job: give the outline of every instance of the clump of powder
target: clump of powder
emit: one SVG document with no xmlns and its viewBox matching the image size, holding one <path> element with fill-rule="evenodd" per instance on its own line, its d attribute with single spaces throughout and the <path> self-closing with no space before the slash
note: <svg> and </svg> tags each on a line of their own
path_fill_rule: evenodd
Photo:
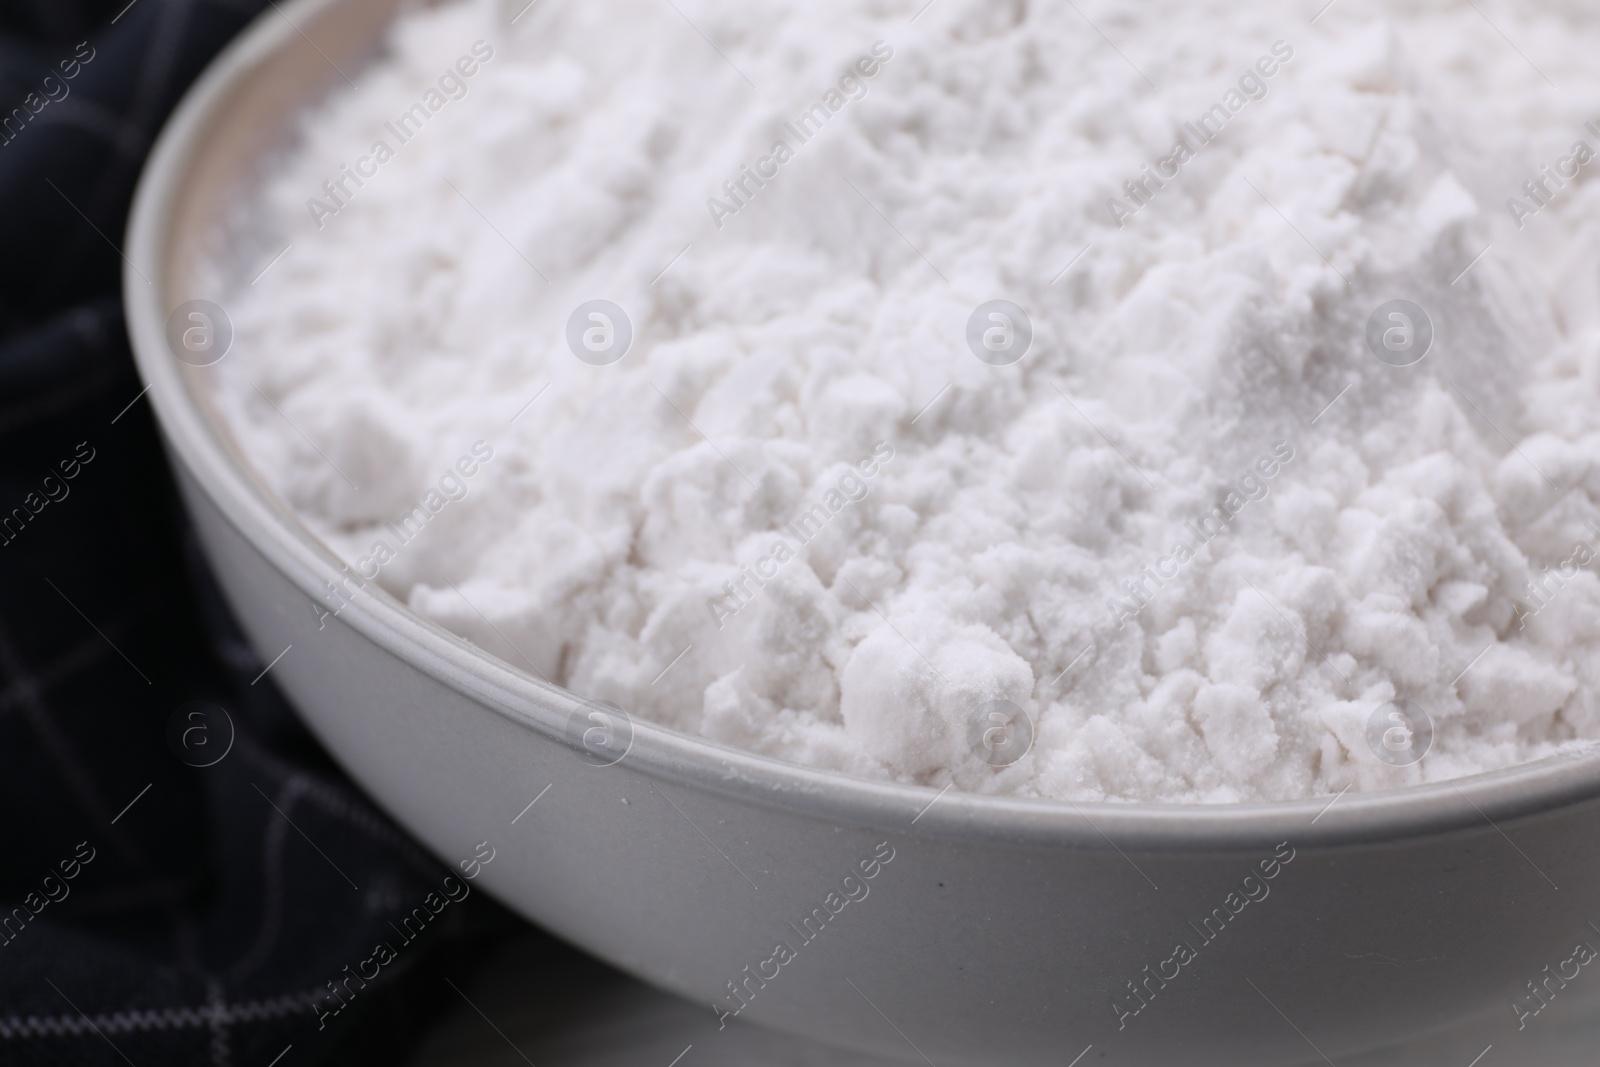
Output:
<svg viewBox="0 0 1600 1067">
<path fill-rule="evenodd" d="M 1317 18 L 1211 0 L 1067 6 L 964 0 L 867 4 L 608 0 L 583 6 L 462 3 L 402 15 L 383 59 L 304 118 L 301 142 L 244 210 L 289 249 L 262 277 L 221 298 L 237 328 L 233 352 L 215 368 L 220 407 L 265 478 L 361 575 L 483 648 L 582 695 L 732 746 L 850 774 L 983 792 L 1095 799 L 1232 803 L 1437 781 L 1550 755 L 1600 738 L 1600 193 L 1591 178 L 1600 144 L 1600 15 L 1576 1 L 1497 10 L 1499 33 L 1466 5 L 1345 0 Z"/>
</svg>

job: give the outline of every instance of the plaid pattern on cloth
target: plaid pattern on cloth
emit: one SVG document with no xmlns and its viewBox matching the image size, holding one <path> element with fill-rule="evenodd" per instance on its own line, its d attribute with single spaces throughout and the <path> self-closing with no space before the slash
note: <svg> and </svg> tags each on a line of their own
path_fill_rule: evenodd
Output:
<svg viewBox="0 0 1600 1067">
<path fill-rule="evenodd" d="M 427 1020 L 455 997 L 443 979 L 516 924 L 478 892 L 448 906 L 414 939 L 396 926 L 452 873 L 416 846 L 356 791 L 302 728 L 240 636 L 195 550 L 130 359 L 119 298 L 122 231 L 140 166 L 164 118 L 210 57 L 264 7 L 254 0 L 0 0 L 0 511 L 0 1064 L 246 1065 L 396 1062 Z M 384 942 L 396 955 L 370 983 L 349 977 Z"/>
</svg>

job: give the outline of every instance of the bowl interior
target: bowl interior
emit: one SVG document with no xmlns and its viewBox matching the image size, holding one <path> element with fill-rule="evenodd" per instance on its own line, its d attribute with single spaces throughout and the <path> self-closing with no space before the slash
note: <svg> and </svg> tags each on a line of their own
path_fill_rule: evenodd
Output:
<svg viewBox="0 0 1600 1067">
<path fill-rule="evenodd" d="M 208 369 L 180 363 L 166 346 L 166 315 L 182 301 L 209 297 L 253 276 L 282 246 L 240 207 L 278 155 L 294 147 L 296 117 L 381 54 L 383 32 L 402 0 L 298 0 L 271 8 L 207 70 L 167 126 L 145 171 L 130 221 L 125 296 L 135 356 L 173 454 L 240 530 L 314 599 L 322 581 L 336 576 L 340 561 L 260 478 L 213 403 Z M 951 793 L 916 824 L 928 834 L 1067 843 L 1097 838 L 1104 830 L 1132 847 L 1193 849 L 1281 839 L 1291 831 L 1302 841 L 1365 842 L 1452 831 L 1490 819 L 1511 819 L 1600 796 L 1599 748 L 1443 783 L 1340 797 L 1340 818 L 1320 820 L 1330 799 L 1232 805 L 1067 802 Z M 937 794 L 930 788 L 862 780 L 757 756 L 642 721 L 635 724 L 634 757 L 651 773 L 791 809 L 806 808 L 854 822 L 903 826 Z M 406 609 L 377 590 L 359 599 L 340 617 L 392 651 L 537 730 L 557 738 L 579 698 L 533 678 Z"/>
</svg>

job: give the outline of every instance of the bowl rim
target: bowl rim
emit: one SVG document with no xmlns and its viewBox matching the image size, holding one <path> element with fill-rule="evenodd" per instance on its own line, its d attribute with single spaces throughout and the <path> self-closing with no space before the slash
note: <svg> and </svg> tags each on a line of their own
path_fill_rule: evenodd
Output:
<svg viewBox="0 0 1600 1067">
<path fill-rule="evenodd" d="M 1241 850 L 1283 841 L 1330 846 L 1396 842 L 1475 829 L 1600 800 L 1600 746 L 1451 780 L 1391 789 L 1285 801 L 1214 804 L 1089 801 L 973 794 L 857 777 L 750 753 L 631 716 L 632 746 L 624 760 L 651 777 L 798 814 L 925 836 L 1002 843 L 1155 852 Z M 172 241 L 178 202 L 212 128 L 222 122 L 240 84 L 287 49 L 313 46 L 300 30 L 333 8 L 360 0 L 293 0 L 282 13 L 264 12 L 219 54 L 189 89 L 161 132 L 140 178 L 126 234 L 122 289 L 132 351 L 175 466 L 181 466 L 229 524 L 312 602 L 341 569 L 341 562 L 250 469 L 195 397 L 196 369 L 182 367 L 165 345 L 165 311 L 181 301 L 166 296 L 172 279 Z M 565 726 L 584 700 L 517 668 L 419 615 L 375 586 L 352 599 L 336 620 L 396 657 L 469 698 L 570 749 Z"/>
</svg>

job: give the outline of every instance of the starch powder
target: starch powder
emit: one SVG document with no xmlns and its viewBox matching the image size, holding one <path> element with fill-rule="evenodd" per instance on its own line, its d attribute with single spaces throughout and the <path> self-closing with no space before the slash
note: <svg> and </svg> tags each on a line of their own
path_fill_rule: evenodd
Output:
<svg viewBox="0 0 1600 1067">
<path fill-rule="evenodd" d="M 375 587 L 511 663 L 582 695 L 731 746 L 857 776 L 1020 796 L 1212 803 L 1286 799 L 1447 779 L 1566 751 L 1600 739 L 1600 294 L 1600 13 L 1592 4 L 1343 0 L 1334 5 L 1192 0 L 773 2 L 509 2 L 408 11 L 390 31 L 386 55 L 304 117 L 299 139 L 240 212 L 253 252 L 219 288 L 236 340 L 215 371 L 219 407 L 264 478 L 350 566 L 323 611 Z"/>
</svg>

